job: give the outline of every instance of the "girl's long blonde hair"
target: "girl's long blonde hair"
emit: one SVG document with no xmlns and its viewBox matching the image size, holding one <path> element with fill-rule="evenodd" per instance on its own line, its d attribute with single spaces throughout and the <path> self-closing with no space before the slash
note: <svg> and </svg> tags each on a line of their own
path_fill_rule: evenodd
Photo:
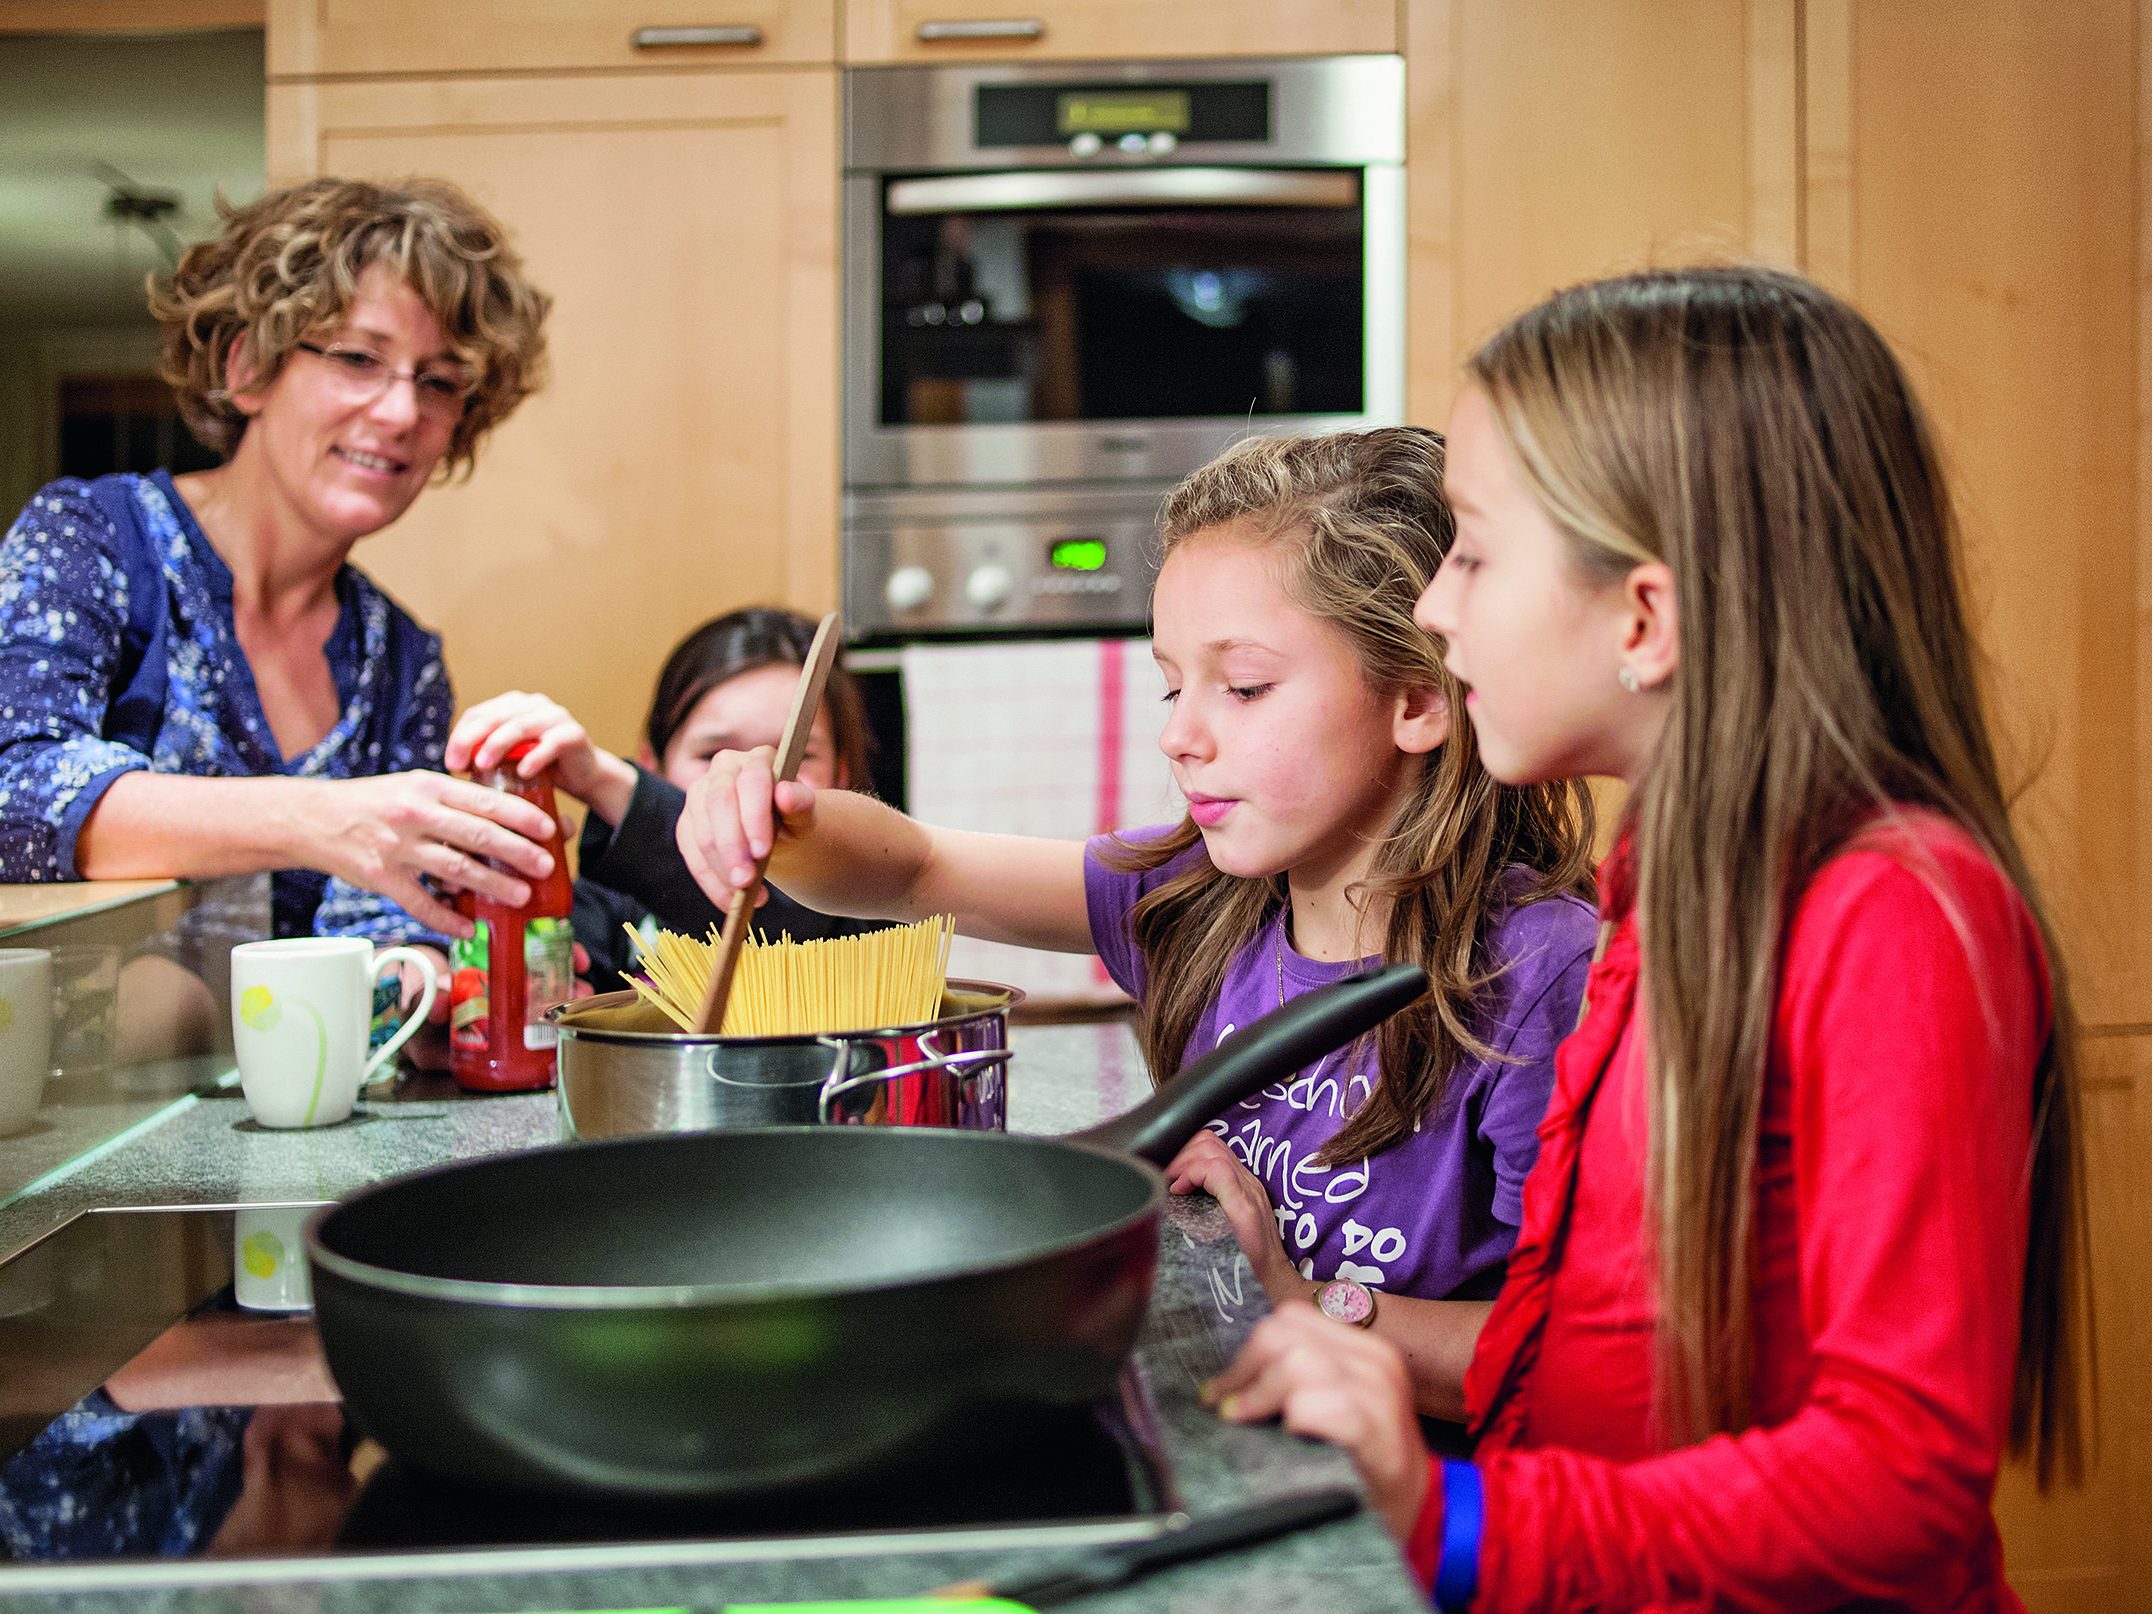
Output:
<svg viewBox="0 0 2152 1614">
<path fill-rule="evenodd" d="M 1490 340 L 1467 365 L 1528 482 L 1567 535 L 1585 574 L 1611 581 L 1641 561 L 1662 560 L 1676 577 L 1680 661 L 1663 738 L 1630 803 L 1652 1095 L 1647 1203 L 1659 1298 L 1658 1400 L 1677 1437 L 1740 1430 L 1751 1420 L 1753 1175 L 1785 924 L 1810 876 L 1864 824 L 1913 804 L 1947 815 L 1975 839 L 2032 908 L 2049 967 L 2054 1027 L 2036 1070 L 2029 1234 L 2011 1426 L 2012 1451 L 2034 1453 L 2040 1481 L 2082 1471 L 2091 1371 L 2075 1022 L 2061 956 L 2013 831 L 1983 708 L 1962 598 L 1954 518 L 1926 419 L 1892 353 L 1862 316 L 1804 279 L 1755 267 L 1652 272 L 1576 287 L 1527 312 Z"/>
<path fill-rule="evenodd" d="M 1441 649 L 1412 621 L 1413 606 L 1449 548 L 1455 525 L 1441 497 L 1443 439 L 1425 428 L 1402 427 L 1310 437 L 1247 438 L 1189 478 L 1165 501 L 1160 526 L 1167 553 L 1196 535 L 1232 525 L 1237 538 L 1278 548 L 1288 595 L 1346 638 L 1372 687 L 1386 696 L 1413 686 L 1433 686 L 1448 705 L 1450 737 L 1414 771 L 1359 898 L 1387 907 L 1385 958 L 1422 964 L 1434 984 L 1428 997 L 1386 1022 L 1377 1035 L 1378 1073 L 1369 1097 L 1316 1158 L 1327 1165 L 1365 1158 L 1400 1140 L 1440 1105 L 1459 1059 L 1489 1052 L 1474 1028 L 1491 973 L 1486 934 L 1506 903 L 1590 890 L 1591 797 L 1579 784 L 1501 787 L 1480 766 L 1460 687 L 1441 665 Z M 1132 923 L 1150 984 L 1138 1019 L 1140 1036 L 1156 1080 L 1178 1070 L 1202 1014 L 1220 991 L 1229 961 L 1286 902 L 1286 877 L 1235 878 L 1201 858 L 1139 900 Z M 1159 869 L 1201 844 L 1200 831 L 1186 818 L 1162 839 L 1120 845 L 1111 861 L 1128 872 Z M 1513 865 L 1530 872 L 1514 891 L 1498 889 Z"/>
</svg>

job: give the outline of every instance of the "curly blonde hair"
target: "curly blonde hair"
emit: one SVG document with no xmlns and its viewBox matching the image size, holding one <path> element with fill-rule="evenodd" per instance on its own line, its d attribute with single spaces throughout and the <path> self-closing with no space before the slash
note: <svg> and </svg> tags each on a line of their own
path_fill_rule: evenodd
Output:
<svg viewBox="0 0 2152 1614">
<path fill-rule="evenodd" d="M 260 384 L 275 378 L 297 343 L 342 317 L 364 271 L 377 263 L 393 269 L 427 305 L 476 383 L 443 457 L 445 473 L 469 472 L 479 443 L 544 381 L 544 324 L 552 299 L 529 282 L 499 223 L 451 183 L 412 178 L 394 186 L 322 177 L 269 193 L 242 207 L 217 199 L 224 229 L 188 250 L 169 280 L 150 278 L 149 309 L 164 326 L 159 371 L 175 391 L 183 419 L 202 444 L 229 458 L 248 424 L 228 385 L 227 362 L 235 341 L 243 338 Z"/>
</svg>

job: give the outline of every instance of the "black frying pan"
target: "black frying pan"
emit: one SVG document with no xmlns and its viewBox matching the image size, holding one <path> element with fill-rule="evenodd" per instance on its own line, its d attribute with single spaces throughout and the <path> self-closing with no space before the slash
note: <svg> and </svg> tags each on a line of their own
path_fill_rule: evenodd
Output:
<svg viewBox="0 0 2152 1614">
<path fill-rule="evenodd" d="M 1423 971 L 1396 964 L 1312 992 L 1241 1030 L 1125 1116 L 1065 1140 L 936 1129 L 833 1127 L 725 1131 L 575 1144 L 442 1167 L 373 1185 L 317 1215 L 306 1230 L 316 1310 L 328 1364 L 357 1423 L 403 1460 L 460 1480 L 514 1488 L 652 1498 L 722 1498 L 857 1474 L 1007 1404 L 1090 1401 L 1107 1391 L 1133 1345 L 1154 1284 L 1164 1192 L 1161 1165 L 1213 1115 L 1364 1033 L 1426 991 Z"/>
</svg>

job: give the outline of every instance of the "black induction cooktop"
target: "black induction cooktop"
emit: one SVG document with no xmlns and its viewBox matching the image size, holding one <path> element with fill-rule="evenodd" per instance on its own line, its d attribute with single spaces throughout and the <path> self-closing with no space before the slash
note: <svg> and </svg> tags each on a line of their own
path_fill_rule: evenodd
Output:
<svg viewBox="0 0 2152 1614">
<path fill-rule="evenodd" d="M 1090 1406 L 997 1408 L 926 1453 L 862 1478 L 714 1504 L 645 1505 L 487 1492 L 412 1468 L 383 1452 L 348 1422 L 316 1363 L 308 1319 L 241 1310 L 232 1289 L 236 1213 L 229 1208 L 89 1212 L 0 1265 L 0 1556 L 25 1564 L 197 1557 L 275 1558 L 703 1541 L 1111 1523 L 1148 1535 L 1176 1506 L 1150 1399 L 1132 1368 L 1115 1395 Z M 151 1374 L 159 1393 L 143 1395 L 141 1362 L 170 1359 L 174 1340 L 210 1340 L 201 1374 Z"/>
</svg>

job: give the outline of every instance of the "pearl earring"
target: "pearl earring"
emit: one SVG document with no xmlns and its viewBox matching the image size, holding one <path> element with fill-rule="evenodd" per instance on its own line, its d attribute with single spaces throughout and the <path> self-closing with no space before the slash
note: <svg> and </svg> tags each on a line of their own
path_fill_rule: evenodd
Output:
<svg viewBox="0 0 2152 1614">
<path fill-rule="evenodd" d="M 1643 686 L 1639 677 L 1633 668 L 1625 663 L 1618 668 L 1617 681 L 1623 690 L 1631 695 L 1640 693 Z"/>
</svg>

